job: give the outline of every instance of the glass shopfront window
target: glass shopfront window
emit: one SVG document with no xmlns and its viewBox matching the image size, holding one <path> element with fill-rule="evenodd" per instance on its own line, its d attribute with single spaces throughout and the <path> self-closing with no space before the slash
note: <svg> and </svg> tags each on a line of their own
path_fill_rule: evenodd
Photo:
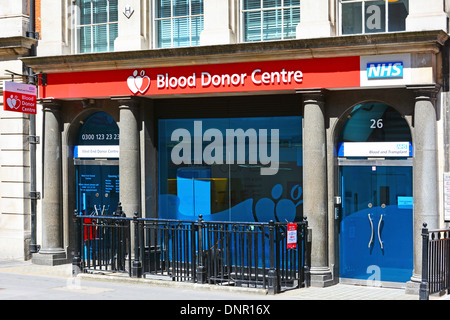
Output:
<svg viewBox="0 0 450 320">
<path fill-rule="evenodd" d="M 297 116 L 287 117 L 193 119 L 159 119 L 159 170 L 160 174 L 159 199 L 159 218 L 186 220 L 196 220 L 201 213 L 206 221 L 275 221 L 292 222 L 302 218 L 302 118 Z"/>
<path fill-rule="evenodd" d="M 409 9 L 409 0 L 339 0 L 341 13 L 341 18 L 342 34 L 360 34 L 386 32 L 406 31 L 406 19 Z"/>
</svg>

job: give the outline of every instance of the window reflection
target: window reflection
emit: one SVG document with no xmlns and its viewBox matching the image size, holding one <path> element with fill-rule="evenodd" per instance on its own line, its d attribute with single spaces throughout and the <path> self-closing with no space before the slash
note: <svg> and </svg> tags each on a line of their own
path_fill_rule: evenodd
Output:
<svg viewBox="0 0 450 320">
<path fill-rule="evenodd" d="M 226 221 L 294 221 L 302 216 L 302 139 L 301 135 L 302 117 L 268 117 L 258 118 L 192 119 L 159 119 L 159 140 L 160 192 L 159 210 L 161 218 L 182 219 L 197 219 L 201 213 L 205 220 Z M 270 167 L 274 171 L 265 174 L 261 169 Z M 174 133 L 185 133 L 183 141 L 180 136 L 172 137 Z M 242 133 L 230 140 L 230 133 L 238 132 Z M 275 129 L 279 131 L 278 139 L 274 140 Z M 278 160 L 273 157 L 278 150 Z M 176 156 L 180 157 L 177 161 L 173 161 Z M 201 132 L 197 129 L 201 123 Z M 242 145 L 239 141 L 246 141 Z"/>
<path fill-rule="evenodd" d="M 408 16 L 409 6 L 409 0 L 403 0 L 340 0 L 341 8 L 341 16 L 342 34 L 351 34 L 372 33 L 387 32 L 406 31 L 406 17 Z"/>
</svg>

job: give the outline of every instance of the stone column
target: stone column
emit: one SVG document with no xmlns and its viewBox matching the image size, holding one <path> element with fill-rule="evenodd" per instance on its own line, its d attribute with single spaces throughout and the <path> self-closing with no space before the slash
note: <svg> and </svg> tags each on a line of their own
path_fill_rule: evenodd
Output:
<svg viewBox="0 0 450 320">
<path fill-rule="evenodd" d="M 32 262 L 37 264 L 54 265 L 66 263 L 66 254 L 63 245 L 62 224 L 63 220 L 62 215 L 62 199 L 61 195 L 62 189 L 61 128 L 60 105 L 54 101 L 43 101 L 44 130 L 43 146 L 43 181 L 42 204 L 42 247 L 38 254 L 33 255 Z"/>
<path fill-rule="evenodd" d="M 322 89 L 316 91 L 298 92 L 303 94 L 304 117 L 303 142 L 303 200 L 304 216 L 307 217 L 312 234 L 311 261 L 311 285 L 320 287 L 330 285 L 332 280 L 331 271 L 328 264 L 328 231 L 327 224 L 328 218 L 327 214 L 328 210 L 327 197 L 327 167 L 326 134 L 324 108 L 324 97 Z"/>
<path fill-rule="evenodd" d="M 139 106 L 137 101 L 130 99 L 122 99 L 118 100 L 119 104 L 120 116 L 119 126 L 120 132 L 120 138 L 119 142 L 120 148 L 119 171 L 120 183 L 120 202 L 127 217 L 133 217 L 136 211 L 141 217 L 140 194 L 141 194 L 140 187 L 141 178 L 140 177 L 140 153 L 139 124 Z"/>
<path fill-rule="evenodd" d="M 418 293 L 419 285 L 421 280 L 422 264 L 422 242 L 421 231 L 423 223 L 426 222 L 429 229 L 435 229 L 439 227 L 438 177 L 437 148 L 437 123 L 436 110 L 434 105 L 436 94 L 440 89 L 433 85 L 428 87 L 410 87 L 416 93 L 414 111 L 414 134 L 413 185 L 414 211 L 413 234 L 414 258 L 414 269 L 412 279 L 407 285 L 407 293 Z"/>
</svg>

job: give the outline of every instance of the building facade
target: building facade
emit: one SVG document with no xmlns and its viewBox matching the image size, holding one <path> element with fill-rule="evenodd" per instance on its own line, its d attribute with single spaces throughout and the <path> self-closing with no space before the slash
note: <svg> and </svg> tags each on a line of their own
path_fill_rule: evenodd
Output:
<svg viewBox="0 0 450 320">
<path fill-rule="evenodd" d="M 26 67 L 20 59 L 21 57 L 30 56 L 38 42 L 30 26 L 30 8 L 27 1 L 10 1 L 10 3 L 3 4 L 0 13 L 0 76 L 1 80 L 0 91 L 1 106 L 0 111 L 0 259 L 30 259 L 31 255 L 30 247 L 33 243 L 31 231 L 31 215 L 35 212 L 36 203 L 31 194 L 32 189 L 30 157 L 36 145 L 30 145 L 30 129 L 34 130 L 34 121 L 30 115 L 16 112 L 4 111 L 3 100 L 3 81 L 23 82 L 27 80 L 21 75 L 29 73 Z"/>
<path fill-rule="evenodd" d="M 85 0 L 69 1 L 41 0 L 41 38 L 37 47 L 37 57 L 20 58 L 22 62 L 40 76 L 39 96 L 42 107 L 42 161 L 38 161 L 38 172 L 42 172 L 37 228 L 40 251 L 33 255 L 33 262 L 54 264 L 70 261 L 73 247 L 72 215 L 75 209 L 84 214 L 105 214 L 114 212 L 120 202 L 126 215 L 191 220 L 202 214 L 205 220 L 248 221 L 297 221 L 307 217 L 312 234 L 311 276 L 313 285 L 326 286 L 341 282 L 370 285 L 374 279 L 384 286 L 401 286 L 412 292 L 418 289 L 421 271 L 421 229 L 424 222 L 431 228 L 444 227 L 450 218 L 446 211 L 446 174 L 449 170 L 447 101 L 448 83 L 448 7 L 446 1 L 391 0 L 387 1 L 352 0 L 278 1 L 246 0 L 227 1 L 215 0 Z"/>
</svg>

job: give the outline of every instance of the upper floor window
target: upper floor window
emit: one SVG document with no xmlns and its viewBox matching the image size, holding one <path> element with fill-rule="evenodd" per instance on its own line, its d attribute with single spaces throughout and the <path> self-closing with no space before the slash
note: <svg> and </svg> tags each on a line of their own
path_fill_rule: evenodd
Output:
<svg viewBox="0 0 450 320">
<path fill-rule="evenodd" d="M 288 39 L 296 38 L 296 28 L 300 21 L 300 0 L 242 0 L 243 38 L 244 42 L 258 41 Z"/>
<path fill-rule="evenodd" d="M 79 20 L 77 28 L 77 40 L 78 47 L 77 51 L 80 53 L 88 53 L 114 51 L 114 41 L 118 35 L 118 0 L 78 0 L 79 10 Z"/>
<path fill-rule="evenodd" d="M 203 29 L 203 0 L 155 0 L 155 28 L 156 46 L 159 48 L 182 47 L 199 45 L 200 41 L 200 34 Z"/>
<path fill-rule="evenodd" d="M 404 31 L 406 28 L 406 19 L 409 9 L 408 0 L 339 0 L 341 12 L 341 34 L 361 34 L 370 33 L 389 32 Z"/>
</svg>

